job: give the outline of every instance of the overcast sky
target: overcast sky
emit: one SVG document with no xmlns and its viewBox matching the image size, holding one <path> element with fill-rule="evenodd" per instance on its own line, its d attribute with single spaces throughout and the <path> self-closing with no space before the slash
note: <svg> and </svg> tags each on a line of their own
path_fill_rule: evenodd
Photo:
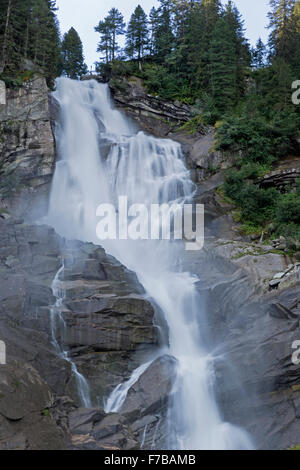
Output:
<svg viewBox="0 0 300 470">
<path fill-rule="evenodd" d="M 96 51 L 99 38 L 98 33 L 94 32 L 94 28 L 107 14 L 112 7 L 118 8 L 123 14 L 127 22 L 137 5 L 140 4 L 148 15 L 153 5 L 157 6 L 158 2 L 154 0 L 57 0 L 57 5 L 59 8 L 58 15 L 62 33 L 66 32 L 73 26 L 79 34 L 83 42 L 86 61 L 89 67 L 96 61 L 100 59 Z M 269 33 L 265 28 L 268 22 L 267 17 L 267 13 L 269 9 L 269 0 L 234 0 L 245 21 L 246 34 L 252 44 L 255 44 L 260 35 L 265 42 Z M 225 0 L 222 3 L 227 4 Z"/>
</svg>

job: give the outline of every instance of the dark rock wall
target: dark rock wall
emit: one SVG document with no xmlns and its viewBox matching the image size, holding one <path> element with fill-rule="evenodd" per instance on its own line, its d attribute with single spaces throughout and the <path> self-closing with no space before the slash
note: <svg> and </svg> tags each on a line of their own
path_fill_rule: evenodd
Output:
<svg viewBox="0 0 300 470">
<path fill-rule="evenodd" d="M 0 164 L 1 180 L 9 190 L 1 195 L 1 207 L 18 215 L 33 219 L 46 213 L 50 186 L 55 164 L 55 145 L 50 122 L 49 92 L 45 78 L 37 74 L 31 79 L 25 82 L 23 86 L 15 90 L 6 88 L 6 103 L 0 106 Z"/>
<path fill-rule="evenodd" d="M 63 314 L 67 330 L 57 332 L 57 339 L 70 356 L 90 384 L 93 405 L 103 405 L 103 399 L 119 383 L 125 380 L 140 362 L 149 348 L 153 349 L 157 343 L 157 336 L 153 321 L 154 309 L 144 297 L 144 292 L 135 275 L 110 256 L 100 247 L 79 242 L 65 242 L 50 227 L 24 225 L 21 220 L 11 219 L 0 221 L 0 339 L 6 343 L 7 353 L 7 365 L 0 365 L 0 448 L 60 448 L 68 445 L 61 437 L 64 426 L 68 429 L 68 412 L 76 410 L 80 404 L 75 381 L 68 362 L 57 355 L 53 348 L 50 324 L 50 308 L 55 302 L 52 292 L 51 285 L 57 271 L 65 259 L 65 270 L 62 274 L 62 286 L 66 291 Z"/>
</svg>

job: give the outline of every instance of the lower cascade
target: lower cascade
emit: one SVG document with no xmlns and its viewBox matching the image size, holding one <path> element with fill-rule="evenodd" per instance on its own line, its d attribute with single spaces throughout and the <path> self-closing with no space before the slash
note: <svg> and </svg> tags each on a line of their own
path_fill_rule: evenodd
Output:
<svg viewBox="0 0 300 470">
<path fill-rule="evenodd" d="M 67 351 L 65 351 L 62 345 L 66 328 L 66 325 L 62 314 L 63 308 L 63 303 L 65 299 L 65 290 L 61 287 L 60 276 L 64 270 L 64 263 L 56 274 L 52 284 L 52 291 L 56 301 L 54 306 L 50 310 L 50 314 L 52 342 L 57 353 L 60 356 L 71 364 L 71 370 L 75 377 L 78 393 L 82 406 L 89 408 L 92 406 L 91 402 L 89 386 L 85 378 L 78 372 L 76 365 L 69 356 Z M 57 339 L 57 330 L 61 339 L 61 344 Z"/>
<path fill-rule="evenodd" d="M 108 86 L 92 81 L 79 82 L 60 77 L 54 95 L 60 104 L 61 112 L 60 119 L 56 126 L 58 159 L 52 187 L 49 211 L 46 222 L 67 238 L 93 242 L 101 245 L 127 267 L 136 273 L 148 296 L 162 313 L 168 328 L 168 344 L 163 346 L 163 351 L 174 357 L 177 363 L 177 373 L 170 398 L 167 416 L 169 442 L 165 443 L 169 449 L 192 450 L 233 450 L 252 449 L 253 445 L 247 433 L 234 425 L 223 421 L 215 399 L 214 390 L 214 358 L 207 345 L 205 335 L 206 313 L 196 286 L 197 278 L 181 270 L 181 261 L 184 244 L 168 240 L 106 240 L 100 242 L 96 235 L 97 219 L 96 211 L 99 204 L 117 204 L 119 196 L 127 196 L 130 204 L 159 204 L 176 202 L 182 204 L 193 196 L 194 187 L 184 163 L 180 144 L 167 139 L 157 139 L 137 130 L 133 124 L 112 105 Z M 129 389 L 152 362 L 148 361 L 135 370 L 128 381 L 118 385 L 105 402 L 105 412 L 119 412 Z M 63 296 L 59 291 L 59 272 L 53 284 L 53 291 L 57 300 L 52 312 L 53 322 L 59 322 Z M 84 406 L 90 406 L 85 380 L 72 364 Z M 59 353 L 63 353 L 57 344 L 53 332 L 53 341 Z"/>
</svg>

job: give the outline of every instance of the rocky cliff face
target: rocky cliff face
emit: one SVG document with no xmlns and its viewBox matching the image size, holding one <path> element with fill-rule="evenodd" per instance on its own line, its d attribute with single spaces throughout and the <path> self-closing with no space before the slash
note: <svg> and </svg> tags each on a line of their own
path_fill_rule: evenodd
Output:
<svg viewBox="0 0 300 470">
<path fill-rule="evenodd" d="M 215 365 L 216 396 L 224 419 L 243 427 L 250 432 L 258 449 L 287 449 L 300 443 L 299 413 L 299 365 L 292 363 L 293 342 L 300 339 L 299 315 L 300 297 L 300 266 L 296 263 L 291 266 L 291 260 L 279 254 L 271 253 L 271 247 L 265 247 L 265 251 L 253 252 L 253 244 L 223 240 L 208 241 L 204 250 L 197 254 L 186 253 L 184 267 L 197 274 L 199 280 L 198 287 L 202 302 L 208 312 L 206 334 L 210 343 L 214 346 L 214 353 L 217 358 Z M 285 273 L 277 290 L 269 290 L 269 282 L 280 273 Z"/>
<path fill-rule="evenodd" d="M 132 76 L 128 81 L 126 80 L 120 84 L 125 88 L 121 88 L 116 87 L 114 81 L 109 84 L 117 107 L 125 110 L 127 114 L 137 121 L 142 128 L 147 132 L 158 137 L 166 137 L 172 129 L 176 129 L 186 122 L 191 118 L 191 108 L 178 102 L 173 103 L 160 99 L 148 94 L 143 87 L 141 79 Z"/>
<path fill-rule="evenodd" d="M 24 225 L 21 220 L 10 219 L 0 221 L 0 338 L 7 346 L 7 365 L 0 365 L 0 449 L 47 449 L 85 446 L 89 440 L 89 447 L 100 448 L 106 444 L 124 448 L 139 447 L 136 437 L 128 427 L 129 422 L 133 425 L 137 435 L 141 432 L 138 420 L 146 416 L 155 423 L 159 418 L 155 414 L 161 405 L 161 391 L 157 392 L 153 374 L 164 374 L 161 363 L 152 366 L 145 376 L 149 380 L 143 400 L 144 412 L 140 409 L 139 401 L 135 399 L 125 408 L 130 417 L 107 415 L 102 411 L 82 411 L 75 379 L 70 363 L 54 351 L 53 340 L 52 307 L 55 303 L 51 284 L 64 259 L 65 268 L 61 273 L 61 287 L 66 292 L 62 309 L 65 328 L 55 330 L 55 337 L 90 384 L 92 404 L 96 407 L 103 406 L 103 399 L 116 385 L 125 380 L 143 359 L 149 348 L 153 350 L 159 338 L 153 323 L 154 309 L 144 297 L 144 292 L 136 277 L 113 258 L 107 255 L 101 247 L 79 242 L 65 242 L 50 227 Z M 91 435 L 80 441 L 77 434 L 80 423 L 87 425 L 79 433 Z M 142 377 L 139 387 L 145 387 L 143 381 Z"/>
<path fill-rule="evenodd" d="M 1 198 L 1 207 L 16 214 L 20 214 L 33 218 L 45 213 L 48 199 L 49 190 L 55 162 L 55 145 L 50 122 L 50 112 L 48 90 L 45 79 L 36 73 L 33 78 L 25 82 L 23 86 L 18 89 L 5 89 L 4 83 L 1 84 L 2 104 L 0 104 L 0 164 L 1 184 L 0 188 Z"/>
<path fill-rule="evenodd" d="M 154 308 L 147 300 L 136 276 L 97 245 L 61 239 L 50 227 L 23 224 L 23 220 L 6 216 L 6 220 L 0 218 L 0 339 L 7 344 L 7 365 L 0 365 L 0 449 L 115 449 L 164 448 L 166 440 L 166 410 L 177 364 L 172 357 L 164 356 L 156 360 L 130 389 L 119 413 L 106 414 L 103 410 L 103 400 L 116 385 L 127 379 L 136 367 L 147 359 L 149 350 L 154 351 L 159 341 Z M 190 118 L 190 111 L 178 103 L 166 103 L 145 94 L 139 82 L 132 82 L 129 95 L 115 90 L 115 100 L 147 132 L 181 141 L 197 182 L 201 181 L 197 195 L 199 202 L 206 203 L 208 233 L 215 236 L 201 253 L 186 253 L 185 268 L 199 276 L 199 293 L 208 313 L 207 333 L 218 357 L 215 373 L 217 396 L 224 418 L 247 429 L 255 436 L 257 448 L 283 449 L 300 443 L 299 424 L 300 415 L 299 368 L 291 362 L 293 340 L 300 340 L 299 319 L 299 266 L 296 259 L 274 252 L 274 247 L 238 241 L 233 221 L 216 191 L 222 180 L 222 170 L 208 178 L 211 168 L 225 168 L 228 163 L 221 154 L 212 151 L 214 136 L 212 130 L 205 135 L 189 136 L 174 131 Z M 17 91 L 6 91 L 0 82 L 1 167 L 2 180 L 11 191 L 5 195 L 3 206 L 16 215 L 42 214 L 45 209 L 55 160 L 55 150 L 47 88 L 43 78 L 36 76 Z M 70 359 L 89 382 L 93 409 L 82 408 L 75 377 L 70 362 L 55 353 L 51 315 L 56 300 L 52 290 L 52 282 L 63 262 L 65 266 L 59 277 L 65 294 L 62 311 L 64 328 L 55 328 L 55 338 L 69 354 Z"/>
</svg>

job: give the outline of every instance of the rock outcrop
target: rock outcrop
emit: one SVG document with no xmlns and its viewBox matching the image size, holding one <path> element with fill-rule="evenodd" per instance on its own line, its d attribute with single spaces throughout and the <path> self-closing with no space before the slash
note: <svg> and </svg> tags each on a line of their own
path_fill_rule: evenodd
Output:
<svg viewBox="0 0 300 470">
<path fill-rule="evenodd" d="M 177 102 L 173 103 L 154 96 L 147 93 L 143 87 L 142 80 L 136 77 L 132 77 L 127 80 L 121 81 L 117 87 L 115 81 L 111 81 L 109 85 L 113 95 L 116 106 L 122 109 L 140 125 L 142 129 L 149 133 L 158 137 L 167 137 L 171 131 L 181 126 L 191 118 L 191 108 L 187 105 Z"/>
<path fill-rule="evenodd" d="M 123 111 L 138 124 L 141 129 L 157 137 L 164 138 L 170 138 L 181 143 L 192 177 L 195 182 L 200 182 L 217 171 L 226 169 L 232 165 L 231 159 L 222 152 L 214 150 L 215 140 L 215 132 L 214 128 L 210 126 L 206 126 L 203 132 L 196 132 L 192 134 L 185 132 L 182 128 L 193 116 L 193 108 L 178 101 L 172 102 L 156 97 L 147 93 L 140 78 L 134 77 L 130 77 L 129 79 L 116 81 L 112 79 L 109 83 L 116 106 Z M 102 82 L 102 77 L 86 77 L 95 79 Z"/>
<path fill-rule="evenodd" d="M 291 260 L 282 255 L 268 252 L 272 247 L 265 247 L 265 251 L 257 249 L 255 254 L 255 244 L 228 241 L 224 240 L 211 243 L 207 242 L 206 248 L 196 256 L 187 253 L 184 266 L 199 276 L 198 288 L 201 301 L 207 312 L 206 336 L 214 349 L 215 361 L 215 387 L 217 399 L 224 419 L 248 430 L 253 437 L 257 449 L 286 449 L 298 444 L 300 440 L 299 422 L 300 384 L 299 365 L 293 362 L 294 342 L 300 340 L 300 285 L 298 264 L 288 267 Z M 288 270 L 297 274 L 291 276 L 286 284 L 282 284 L 276 291 L 269 291 L 269 282 L 279 272 Z"/>
<path fill-rule="evenodd" d="M 296 184 L 296 180 L 300 178 L 300 159 L 298 163 L 299 167 L 298 168 L 286 169 L 281 169 L 275 170 L 265 175 L 262 179 L 258 181 L 259 186 L 263 188 L 275 187 L 277 189 L 283 192 L 291 189 L 289 188 L 294 188 Z"/>
<path fill-rule="evenodd" d="M 106 253 L 101 247 L 79 242 L 67 242 L 59 237 L 52 228 L 45 226 L 34 226 L 23 224 L 22 220 L 10 218 L 4 220 L 0 218 L 0 339 L 6 343 L 7 365 L 0 365 L 0 448 L 41 449 L 75 447 L 77 440 L 70 439 L 69 424 L 69 413 L 74 413 L 81 404 L 75 378 L 69 361 L 56 353 L 53 344 L 53 327 L 51 314 L 55 300 L 51 285 L 64 259 L 65 268 L 61 273 L 61 288 L 65 291 L 62 313 L 66 328 L 55 328 L 55 338 L 90 384 L 92 403 L 97 407 L 115 386 L 129 377 L 132 371 L 141 363 L 149 348 L 153 349 L 157 343 L 157 336 L 153 321 L 154 311 L 152 306 L 144 297 L 144 292 L 135 275 Z M 97 446 L 101 446 L 101 440 L 105 433 L 99 426 L 105 428 L 108 419 L 96 428 Z M 111 444 L 120 445 L 118 432 Z M 124 423 L 122 434 L 128 432 Z"/>
<path fill-rule="evenodd" d="M 6 89 L 2 84 L 1 93 L 3 97 L 0 107 L 0 172 L 1 176 L 0 189 L 1 207 L 16 214 L 21 214 L 33 218 L 45 213 L 47 205 L 51 181 L 55 163 L 55 145 L 50 123 L 49 92 L 45 78 L 36 73 L 32 78 L 24 82 L 23 86 L 17 89 Z"/>
</svg>

